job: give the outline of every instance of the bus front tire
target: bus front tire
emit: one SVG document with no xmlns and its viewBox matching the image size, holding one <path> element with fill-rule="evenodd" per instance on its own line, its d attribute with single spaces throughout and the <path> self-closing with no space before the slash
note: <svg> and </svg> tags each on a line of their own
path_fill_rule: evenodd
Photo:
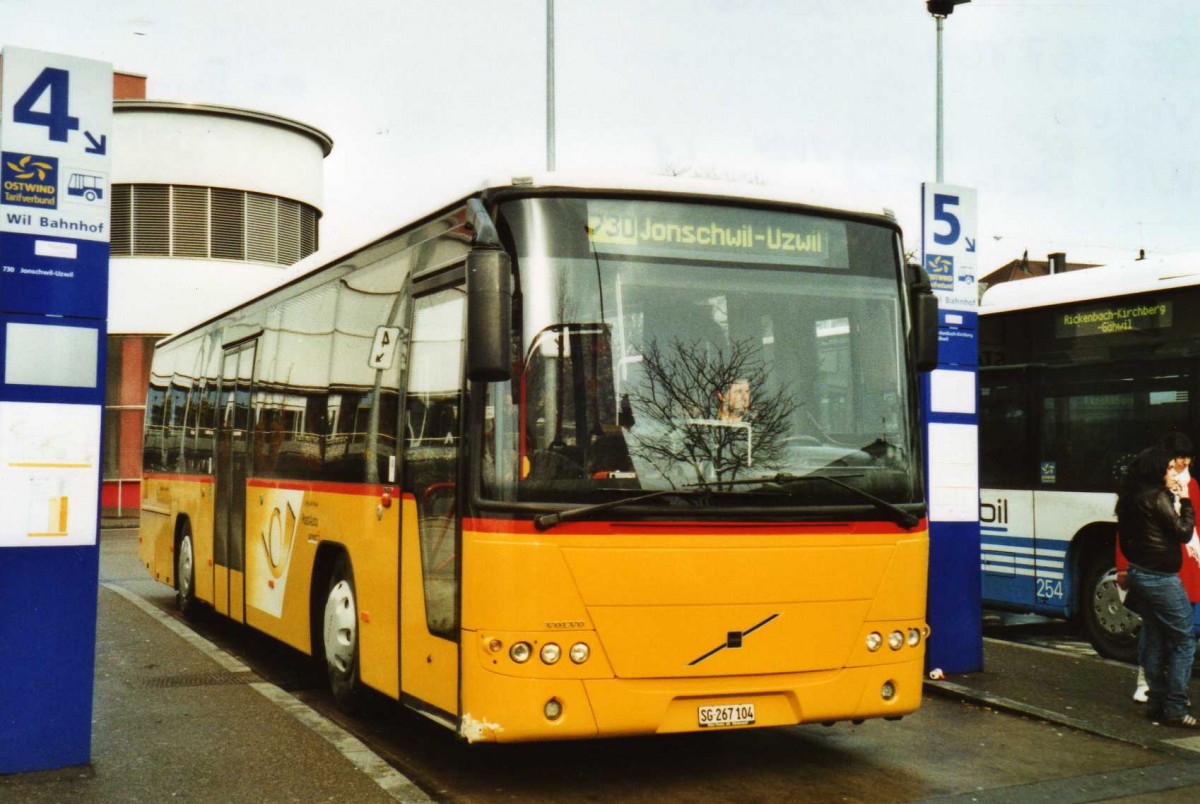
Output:
<svg viewBox="0 0 1200 804">
<path fill-rule="evenodd" d="M 340 555 L 334 563 L 322 615 L 322 642 L 326 668 L 332 693 L 340 709 L 347 712 L 354 712 L 360 707 L 362 698 L 362 686 L 359 676 L 359 647 L 357 622 L 358 618 L 355 589 L 352 570 L 345 555 Z"/>
<path fill-rule="evenodd" d="M 1112 546 L 1091 552 L 1088 557 L 1081 580 L 1081 616 L 1084 630 L 1095 650 L 1103 657 L 1133 663 L 1137 663 L 1137 637 L 1141 622 L 1137 614 L 1125 608 L 1122 601 L 1122 592 L 1117 585 Z"/>
</svg>

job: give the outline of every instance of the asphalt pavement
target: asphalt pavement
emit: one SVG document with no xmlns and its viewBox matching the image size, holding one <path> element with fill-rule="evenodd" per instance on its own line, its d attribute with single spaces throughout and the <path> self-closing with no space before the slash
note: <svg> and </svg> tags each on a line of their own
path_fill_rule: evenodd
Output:
<svg viewBox="0 0 1200 804">
<path fill-rule="evenodd" d="M 125 553 L 121 570 L 106 569 L 103 549 L 98 607 L 92 762 L 87 766 L 0 776 L 0 801 L 350 801 L 429 800 L 428 795 L 344 730 L 199 636 L 146 598 L 146 594 L 170 594 L 170 590 L 128 570 L 136 556 L 136 536 L 112 540 L 106 549 Z M 1111 798 L 1116 788 L 1130 800 L 1200 800 L 1200 735 L 1151 723 L 1131 697 L 1136 670 L 1130 665 L 1038 647 L 985 639 L 985 670 L 926 682 L 927 693 L 1107 738 L 1126 765 L 1114 774 L 1076 774 L 1026 787 L 1014 780 L 1012 786 L 964 792 L 945 800 L 1006 801 L 1044 800 L 1087 801 Z M 1079 757 L 1044 755 L 1027 760 L 1070 768 Z M 104 520 L 100 543 L 107 533 L 131 521 Z M 1200 686 L 1193 680 L 1192 699 L 1200 703 Z"/>
</svg>

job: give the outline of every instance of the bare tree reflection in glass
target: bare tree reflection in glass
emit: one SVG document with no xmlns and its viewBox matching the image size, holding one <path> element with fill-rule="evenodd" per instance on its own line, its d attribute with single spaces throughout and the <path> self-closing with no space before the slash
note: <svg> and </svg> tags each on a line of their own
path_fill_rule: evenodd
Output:
<svg viewBox="0 0 1200 804">
<path fill-rule="evenodd" d="M 642 359 L 643 381 L 629 392 L 635 420 L 626 438 L 635 464 L 645 463 L 672 485 L 690 482 L 729 483 L 751 467 L 756 472 L 778 469 L 783 463 L 782 439 L 788 434 L 795 405 L 785 387 L 771 386 L 758 339 L 733 340 L 726 349 L 715 350 L 706 342 L 672 340 L 664 347 L 654 340 L 646 346 Z"/>
</svg>

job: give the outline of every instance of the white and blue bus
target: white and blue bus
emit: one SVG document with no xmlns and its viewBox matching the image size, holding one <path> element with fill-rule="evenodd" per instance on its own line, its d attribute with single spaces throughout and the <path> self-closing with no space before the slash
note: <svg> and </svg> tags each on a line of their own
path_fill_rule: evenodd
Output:
<svg viewBox="0 0 1200 804">
<path fill-rule="evenodd" d="M 1143 260 L 1006 283 L 989 289 L 982 298 L 980 324 L 980 473 L 983 603 L 988 606 L 1076 620 L 1100 655 L 1134 661 L 1139 618 L 1123 607 L 1113 568 L 1116 521 L 1113 512 L 1117 479 L 1132 456 L 1173 428 L 1200 440 L 1200 256 L 1192 255 Z"/>
</svg>

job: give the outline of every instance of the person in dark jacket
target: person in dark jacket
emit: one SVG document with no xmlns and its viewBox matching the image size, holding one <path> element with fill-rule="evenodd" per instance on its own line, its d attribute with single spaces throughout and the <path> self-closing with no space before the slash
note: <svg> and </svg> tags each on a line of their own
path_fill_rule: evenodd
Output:
<svg viewBox="0 0 1200 804">
<path fill-rule="evenodd" d="M 1180 546 L 1190 540 L 1196 521 L 1187 485 L 1180 483 L 1171 451 L 1153 446 L 1136 455 L 1121 482 L 1116 509 L 1121 550 L 1129 560 L 1127 584 L 1143 622 L 1139 638 L 1139 662 L 1148 677 L 1148 716 L 1157 723 L 1200 730 L 1200 722 L 1188 712 L 1188 689 L 1195 649 L 1191 605 L 1179 576 L 1182 555 Z M 1175 506 L 1176 497 L 1181 505 L 1177 514 Z"/>
</svg>

